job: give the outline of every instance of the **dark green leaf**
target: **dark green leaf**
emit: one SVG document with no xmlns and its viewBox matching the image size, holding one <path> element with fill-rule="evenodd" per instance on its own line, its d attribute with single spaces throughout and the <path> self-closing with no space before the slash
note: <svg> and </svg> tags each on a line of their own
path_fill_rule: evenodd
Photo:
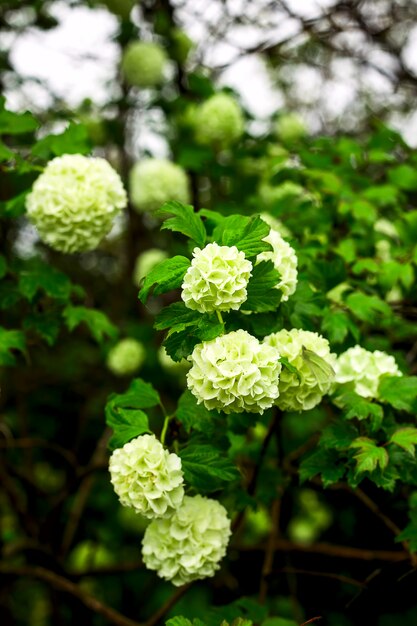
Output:
<svg viewBox="0 0 417 626">
<path fill-rule="evenodd" d="M 147 299 L 153 287 L 155 296 L 180 287 L 183 281 L 184 276 L 187 270 L 190 265 L 190 261 L 186 257 L 178 255 L 159 263 L 153 268 L 145 278 L 142 288 L 139 293 L 140 300 L 144 303 Z"/>
<path fill-rule="evenodd" d="M 236 480 L 241 476 L 236 467 L 229 458 L 223 455 L 219 449 L 209 444 L 194 444 L 185 448 L 179 452 L 182 462 L 182 466 L 185 480 L 198 491 L 206 493 L 218 490 L 224 487 L 224 483 Z"/>
<path fill-rule="evenodd" d="M 386 402 L 395 408 L 395 409 L 402 410 L 412 413 L 417 409 L 417 376 L 386 377 L 384 376 L 380 382 L 378 390 L 378 395 L 382 401 Z"/>
<path fill-rule="evenodd" d="M 404 427 L 394 432 L 391 436 L 389 442 L 395 444 L 410 453 L 414 458 L 415 454 L 415 447 L 417 444 L 417 429 L 412 427 Z"/>
<path fill-rule="evenodd" d="M 274 287 L 280 282 L 280 274 L 275 268 L 273 262 L 269 260 L 263 261 L 253 267 L 252 274 L 247 287 L 247 298 L 242 307 L 243 310 L 258 312 L 266 312 L 275 310 L 281 301 L 282 292 Z"/>
<path fill-rule="evenodd" d="M 250 259 L 257 256 L 259 253 L 272 250 L 272 246 L 263 240 L 270 233 L 270 226 L 258 216 L 249 218 L 241 215 L 231 215 L 224 219 L 215 229 L 213 233 L 214 240 L 221 245 L 231 246 L 235 246 L 241 251 L 245 253 L 246 258 Z"/>
<path fill-rule="evenodd" d="M 165 216 L 170 214 L 174 216 L 165 220 L 161 228 L 182 233 L 194 241 L 199 247 L 203 247 L 206 241 L 206 233 L 205 228 L 200 216 L 196 213 L 191 205 L 185 205 L 176 201 L 172 201 L 164 204 L 156 213 L 160 216 Z"/>
<path fill-rule="evenodd" d="M 9 330 L 0 326 L 0 365 L 14 365 L 16 362 L 14 351 L 18 351 L 25 354 L 26 350 L 26 346 L 25 337 L 22 331 L 18 330 Z"/>
<path fill-rule="evenodd" d="M 118 330 L 104 313 L 95 309 L 92 309 L 81 306 L 67 306 L 63 312 L 65 322 L 69 330 L 71 331 L 79 325 L 84 324 L 88 327 L 91 334 L 97 342 L 101 342 L 107 336 L 114 339 L 118 336 Z"/>
<path fill-rule="evenodd" d="M 53 267 L 41 262 L 37 262 L 25 268 L 20 272 L 18 288 L 24 297 L 31 301 L 39 290 L 43 290 L 51 298 L 68 300 L 71 292 L 71 283 L 68 277 L 63 273 Z"/>
<path fill-rule="evenodd" d="M 312 478 L 317 475 L 320 475 L 323 482 L 324 488 L 339 481 L 343 476 L 345 472 L 345 467 L 344 463 L 338 464 L 339 456 L 335 450 L 320 449 L 315 451 L 307 458 L 302 461 L 299 471 L 300 481 L 304 482 Z"/>
<path fill-rule="evenodd" d="M 181 396 L 178 403 L 178 407 L 176 412 L 176 416 L 183 425 L 186 431 L 190 432 L 193 430 L 208 434 L 216 432 L 219 427 L 219 414 L 215 411 L 210 411 L 205 408 L 203 404 L 197 404 L 197 401 L 193 394 L 187 389 Z"/>
</svg>

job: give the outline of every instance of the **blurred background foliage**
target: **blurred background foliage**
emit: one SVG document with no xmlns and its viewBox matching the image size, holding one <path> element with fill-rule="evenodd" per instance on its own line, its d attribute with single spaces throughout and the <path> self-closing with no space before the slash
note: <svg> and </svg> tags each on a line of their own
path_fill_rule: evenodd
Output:
<svg viewBox="0 0 417 626">
<path fill-rule="evenodd" d="M 156 624 L 178 614 L 213 625 L 242 618 L 270 626 L 293 626 L 318 615 L 328 626 L 414 626 L 417 619 L 414 560 L 393 544 L 395 534 L 407 526 L 412 551 L 416 549 L 415 479 L 411 469 L 396 490 L 382 491 L 367 479 L 356 491 L 341 482 L 324 491 L 317 474 L 300 486 L 297 463 L 332 416 L 328 402 L 304 414 L 284 414 L 281 451 L 291 460 L 284 477 L 273 463 L 278 450 L 271 445 L 260 471 L 256 495 L 245 492 L 261 452 L 268 419 L 261 419 L 245 436 L 235 424 L 229 452 L 243 470 L 242 486 L 223 495 L 237 517 L 246 504 L 249 510 L 232 543 L 225 565 L 215 579 L 195 584 L 171 607 L 173 588 L 142 567 L 139 554 L 144 522 L 120 506 L 108 479 L 104 408 L 109 393 L 125 391 L 134 373 L 155 384 L 170 408 L 185 388 L 184 367 L 173 364 L 160 350 L 162 335 L 151 330 L 155 315 L 172 296 L 151 299 L 146 308 L 138 302 L 138 256 L 153 248 L 170 255 L 188 253 L 183 240 L 159 229 L 159 222 L 152 214 L 136 212 L 131 205 L 96 251 L 68 256 L 44 247 L 25 217 L 25 197 L 47 161 L 66 152 L 104 156 L 120 173 L 127 188 L 132 164 L 146 156 L 167 156 L 188 172 L 193 206 L 227 214 L 266 212 L 282 222 L 298 255 L 300 276 L 297 292 L 271 321 L 271 328 L 285 318 L 294 326 L 323 333 L 338 354 L 356 343 L 393 354 L 404 373 L 417 374 L 417 344 L 415 276 L 417 260 L 417 155 L 391 123 L 406 129 L 413 119 L 417 80 L 414 51 L 416 2 L 402 0 L 328 2 L 320 8 L 316 2 L 172 2 L 161 0 L 53 3 L 19 1 L 0 4 L 0 81 L 7 101 L 0 103 L 0 240 L 1 483 L 0 514 L 2 549 L 0 605 L 2 625 L 59 626 L 69 624 Z M 33 31 L 43 36 L 57 28 L 64 3 L 66 11 L 82 8 L 111 16 L 115 71 L 105 80 L 100 98 L 66 99 L 45 78 L 21 73 L 13 57 L 20 38 Z M 255 57 L 276 89 L 269 115 L 258 116 L 230 86 L 224 89 L 241 103 L 246 130 L 230 149 L 197 142 L 194 131 L 196 108 L 234 76 L 226 71 L 237 59 Z M 129 87 L 119 68 L 122 50 L 137 39 L 160 44 L 169 59 L 166 77 L 157 88 Z M 108 355 L 119 339 L 130 337 L 142 343 L 146 355 L 131 373 L 108 368 Z M 258 595 L 268 537 L 276 541 L 275 560 L 268 572 L 268 602 L 260 604 Z M 279 520 L 271 507 L 277 485 L 286 484 Z M 403 422 L 416 413 L 414 388 L 406 408 Z M 260 65 L 249 65 L 243 81 L 250 87 Z M 349 93 L 342 108 L 335 106 L 347 83 Z"/>
</svg>

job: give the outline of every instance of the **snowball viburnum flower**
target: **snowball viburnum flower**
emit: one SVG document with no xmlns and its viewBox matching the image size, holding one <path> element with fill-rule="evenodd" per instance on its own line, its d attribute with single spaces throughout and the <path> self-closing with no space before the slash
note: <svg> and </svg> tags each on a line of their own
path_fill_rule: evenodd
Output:
<svg viewBox="0 0 417 626">
<path fill-rule="evenodd" d="M 401 376 L 402 374 L 397 365 L 393 356 L 378 350 L 371 352 L 357 345 L 339 355 L 335 364 L 335 371 L 336 373 L 335 382 L 341 384 L 352 383 L 354 391 L 359 395 L 363 397 L 374 398 L 378 398 L 378 387 L 381 380 L 384 376 Z"/>
<path fill-rule="evenodd" d="M 133 167 L 130 173 L 130 194 L 132 203 L 134 207 L 138 212 L 145 211 L 152 212 L 161 207 L 166 201 L 175 200 L 184 203 L 188 203 L 190 199 L 189 184 L 187 175 L 183 168 L 165 159 L 148 158 L 137 162 Z"/>
<path fill-rule="evenodd" d="M 132 374 L 138 370 L 144 362 L 146 354 L 146 351 L 142 343 L 132 338 L 127 338 L 118 342 L 109 352 L 107 358 L 107 367 L 115 374 L 121 376 Z"/>
<path fill-rule="evenodd" d="M 317 333 L 296 329 L 289 330 L 282 330 L 265 337 L 264 343 L 277 349 L 283 357 L 298 370 L 298 376 L 284 367 L 281 372 L 279 384 L 279 396 L 275 403 L 282 411 L 301 411 L 313 409 L 329 391 L 334 379 L 334 373 L 335 355 L 331 354 L 328 341 Z M 315 356 L 319 358 L 315 364 Z"/>
<path fill-rule="evenodd" d="M 272 251 L 265 251 L 257 255 L 256 260 L 257 263 L 270 260 L 273 262 L 275 268 L 280 274 L 280 279 L 275 288 L 282 292 L 282 301 L 288 300 L 289 296 L 295 292 L 297 284 L 297 268 L 298 260 L 295 252 L 288 242 L 286 242 L 278 231 L 271 227 L 270 233 L 263 240 L 272 246 Z"/>
<path fill-rule="evenodd" d="M 210 243 L 202 249 L 196 247 L 193 252 L 193 260 L 184 277 L 181 297 L 187 307 L 202 313 L 208 312 L 237 310 L 247 298 L 247 292 L 246 288 L 251 275 L 252 263 L 246 259 L 244 253 L 238 250 L 236 246 L 220 246 L 216 243 Z"/>
<path fill-rule="evenodd" d="M 243 412 L 260 413 L 273 405 L 279 394 L 278 384 L 281 367 L 279 349 L 261 342 L 246 331 L 240 329 L 206 342 L 196 345 L 189 359 L 193 365 L 187 375 L 188 387 L 199 403 L 203 402 L 207 409 L 217 409 L 227 413 L 239 413 Z"/>
<path fill-rule="evenodd" d="M 149 519 L 166 517 L 172 514 L 180 505 L 184 497 L 183 480 L 183 475 L 181 467 L 181 459 L 175 454 L 167 451 L 154 435 L 144 434 L 127 443 L 121 448 L 114 450 L 109 460 L 109 469 L 114 489 L 119 498 L 122 505 L 134 508 L 136 512 Z"/>
<path fill-rule="evenodd" d="M 28 217 L 37 229 L 42 240 L 56 250 L 69 253 L 87 251 L 95 249 L 103 237 L 111 230 L 114 218 L 127 205 L 127 196 L 119 176 L 105 159 L 74 154 L 69 154 L 54 158 L 49 162 L 44 171 L 34 183 L 32 191 L 27 197 L 26 204 Z"/>
<path fill-rule="evenodd" d="M 136 286 L 140 286 L 141 282 L 152 269 L 160 262 L 168 258 L 168 254 L 167 251 L 157 248 L 152 248 L 145 251 L 137 257 L 135 264 L 133 275 L 133 281 Z"/>
<path fill-rule="evenodd" d="M 233 97 L 225 93 L 220 93 L 212 96 L 197 109 L 195 116 L 195 131 L 196 139 L 199 143 L 209 145 L 211 144 L 220 147 L 226 147 L 232 144 L 240 138 L 243 133 L 244 127 L 244 122 L 242 112 L 239 105 Z"/>
<path fill-rule="evenodd" d="M 142 552 L 143 560 L 147 568 L 156 571 L 159 577 L 172 582 L 176 586 L 181 586 L 195 580 L 213 576 L 220 566 L 220 562 L 225 555 L 231 533 L 230 520 L 224 507 L 215 500 L 198 495 L 193 497 L 185 496 L 182 503 L 169 519 L 154 520 L 150 523 L 145 532 L 142 544 Z"/>
<path fill-rule="evenodd" d="M 122 73 L 127 83 L 132 86 L 143 87 L 143 88 L 154 87 L 162 83 L 164 79 L 164 72 L 168 59 L 167 55 L 162 47 L 156 43 L 136 41 L 129 44 L 124 51 L 121 66 Z"/>
</svg>

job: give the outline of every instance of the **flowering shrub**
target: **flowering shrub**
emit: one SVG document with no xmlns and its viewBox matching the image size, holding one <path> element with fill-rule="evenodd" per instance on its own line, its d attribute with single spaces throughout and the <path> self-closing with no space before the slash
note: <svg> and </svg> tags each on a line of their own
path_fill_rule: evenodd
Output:
<svg viewBox="0 0 417 626">
<path fill-rule="evenodd" d="M 335 364 L 335 369 L 336 373 L 335 382 L 341 384 L 347 384 L 351 383 L 355 392 L 362 397 L 378 398 L 378 388 L 380 383 L 384 376 L 400 376 L 401 374 L 393 356 L 378 350 L 371 352 L 366 350 L 357 344 L 343 353 L 339 356 Z"/>
<path fill-rule="evenodd" d="M 220 93 L 214 95 L 202 104 L 195 114 L 194 122 L 195 126 L 195 134 L 197 141 L 203 144 L 212 144 L 221 147 L 227 147 L 237 141 L 243 133 L 244 129 L 244 121 L 241 109 L 235 99 L 231 96 L 225 93 Z"/>
<path fill-rule="evenodd" d="M 149 569 L 155 570 L 160 577 L 170 581 L 176 586 L 180 586 L 195 580 L 213 576 L 220 566 L 220 561 L 225 555 L 230 536 L 230 520 L 224 507 L 217 501 L 197 495 L 193 497 L 185 496 L 183 502 L 168 520 L 154 520 L 148 527 L 144 535 L 142 551 L 144 562 Z"/>
<path fill-rule="evenodd" d="M 133 167 L 130 173 L 130 194 L 132 203 L 136 210 L 141 211 L 154 211 L 159 208 L 165 202 L 169 200 L 177 200 L 183 202 L 188 202 L 189 198 L 189 185 L 186 173 L 181 167 L 165 159 L 145 159 L 136 163 Z"/>
<path fill-rule="evenodd" d="M 104 159 L 87 157 L 75 154 L 70 154 L 55 158 L 49 162 L 43 173 L 39 176 L 27 198 L 26 205 L 28 217 L 36 227 L 42 240 L 53 248 L 63 252 L 81 252 L 95 249 L 103 238 L 111 229 L 115 216 L 126 206 L 127 200 L 120 177 Z"/>
</svg>

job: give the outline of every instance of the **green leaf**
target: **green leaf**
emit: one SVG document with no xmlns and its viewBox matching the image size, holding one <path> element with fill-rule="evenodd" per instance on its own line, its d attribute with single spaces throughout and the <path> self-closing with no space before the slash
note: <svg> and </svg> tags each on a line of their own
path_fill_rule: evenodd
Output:
<svg viewBox="0 0 417 626">
<path fill-rule="evenodd" d="M 257 256 L 259 253 L 272 250 L 272 246 L 263 240 L 270 233 L 270 226 L 259 216 L 254 216 L 250 218 L 240 215 L 232 215 L 227 217 L 217 226 L 213 232 L 213 237 L 220 245 L 235 246 L 245 254 L 246 258 L 250 259 Z"/>
<path fill-rule="evenodd" d="M 22 216 L 26 211 L 26 198 L 30 190 L 27 190 L 23 192 L 7 201 L 0 203 L 0 213 L 3 217 L 8 218 L 16 218 Z"/>
<path fill-rule="evenodd" d="M 161 229 L 168 229 L 175 232 L 179 232 L 185 235 L 194 241 L 199 247 L 203 247 L 206 241 L 206 231 L 201 217 L 196 213 L 191 205 L 185 205 L 177 201 L 171 201 L 164 204 L 156 213 L 159 216 L 165 216 L 169 214 L 175 215 L 164 220 Z"/>
<path fill-rule="evenodd" d="M 127 390 L 127 391 L 122 394 L 114 394 L 110 396 L 108 404 L 109 408 L 116 406 L 125 409 L 141 409 L 150 408 L 161 404 L 161 400 L 159 394 L 151 384 L 139 378 L 132 381 Z"/>
<path fill-rule="evenodd" d="M 362 321 L 371 323 L 372 324 L 383 318 L 388 318 L 392 316 L 392 312 L 389 305 L 378 297 L 374 295 L 370 296 L 359 292 L 351 294 L 346 298 L 346 304 L 355 316 Z"/>
<path fill-rule="evenodd" d="M 331 344 L 343 343 L 345 340 L 349 332 L 356 338 L 357 334 L 357 329 L 345 311 L 329 310 L 324 314 L 321 327 L 323 333 Z"/>
<path fill-rule="evenodd" d="M 182 466 L 185 480 L 198 491 L 207 493 L 215 491 L 224 487 L 224 483 L 236 480 L 241 476 L 236 467 L 228 457 L 224 456 L 221 450 L 209 444 L 202 444 L 193 442 L 179 452 L 182 462 Z"/>
<path fill-rule="evenodd" d="M 357 463 L 356 470 L 358 473 L 367 471 L 372 472 L 379 466 L 381 470 L 385 469 L 387 466 L 389 461 L 389 457 L 386 449 L 377 445 L 377 442 L 366 437 L 361 437 L 352 442 L 349 448 L 358 449 L 358 451 L 353 455 Z"/>
<path fill-rule="evenodd" d="M 192 622 L 188 619 L 182 616 L 176 616 L 172 618 L 171 618 L 165 622 L 166 626 L 193 626 Z"/>
<path fill-rule="evenodd" d="M 315 451 L 306 458 L 302 460 L 299 470 L 300 482 L 302 483 L 312 478 L 317 475 L 320 475 L 323 482 L 324 488 L 339 481 L 343 476 L 345 472 L 345 468 L 344 464 L 338 464 L 339 460 L 339 454 L 334 450 L 319 449 Z"/>
<path fill-rule="evenodd" d="M 21 294 L 31 301 L 39 290 L 43 290 L 48 296 L 55 299 L 68 300 L 70 296 L 72 287 L 69 278 L 63 273 L 53 267 L 41 262 L 38 262 L 23 269 L 20 273 L 18 286 Z"/>
<path fill-rule="evenodd" d="M 280 282 L 280 274 L 275 268 L 273 262 L 269 260 L 263 261 L 253 267 L 252 274 L 247 287 L 247 298 L 242 307 L 243 310 L 258 312 L 263 312 L 274 311 L 278 306 L 282 297 L 282 292 L 274 287 Z"/>
<path fill-rule="evenodd" d="M 0 162 L 2 162 L 10 160 L 15 158 L 15 153 L 7 147 L 4 143 L 0 141 Z"/>
<path fill-rule="evenodd" d="M 54 156 L 60 156 L 64 154 L 88 154 L 91 150 L 91 144 L 88 132 L 84 125 L 71 122 L 66 130 L 59 134 L 48 135 L 36 142 L 32 149 L 32 155 L 46 160 Z"/>
<path fill-rule="evenodd" d="M 191 353 L 197 343 L 200 343 L 200 339 L 194 335 L 190 333 L 188 329 L 173 333 L 166 337 L 163 343 L 167 353 L 173 360 L 177 362 L 184 358 L 187 358 Z"/>
<path fill-rule="evenodd" d="M 350 424 L 340 420 L 339 420 L 325 427 L 320 438 L 319 446 L 331 450 L 345 450 L 349 448 L 351 444 L 358 436 L 358 432 L 356 428 Z"/>
<path fill-rule="evenodd" d="M 391 183 L 392 183 L 401 189 L 408 191 L 413 191 L 417 190 L 417 172 L 415 167 L 406 164 L 402 164 L 392 169 L 388 172 L 388 177 Z"/>
<path fill-rule="evenodd" d="M 416 411 L 417 407 L 417 376 L 386 377 L 384 376 L 380 382 L 378 390 L 378 395 L 381 400 L 389 404 L 396 409 L 405 411 L 412 413 Z"/>
<path fill-rule="evenodd" d="M 347 410 L 344 416 L 348 420 L 353 419 L 364 420 L 369 418 L 373 429 L 378 429 L 382 422 L 384 416 L 383 409 L 380 405 L 364 398 L 353 392 L 347 392 L 349 393 L 344 393 L 337 397 L 337 401 Z"/>
<path fill-rule="evenodd" d="M 4 108 L 4 98 L 0 103 L 0 135 L 16 135 L 34 132 L 38 128 L 39 124 L 30 112 L 18 113 L 9 111 Z"/>
<path fill-rule="evenodd" d="M 114 407 L 111 412 L 106 413 L 106 421 L 109 426 L 113 428 L 113 434 L 108 443 L 109 449 L 113 450 L 121 447 L 130 440 L 143 434 L 151 432 L 147 416 L 142 410 L 128 410 L 118 407 Z"/>
<path fill-rule="evenodd" d="M 5 365 L 7 366 L 16 364 L 16 358 L 13 351 L 18 351 L 24 354 L 26 353 L 26 348 L 25 337 L 22 331 L 18 330 L 10 330 L 0 327 L 0 365 Z"/>
<path fill-rule="evenodd" d="M 156 316 L 156 320 L 154 326 L 155 330 L 165 330 L 172 327 L 176 333 L 190 326 L 197 326 L 201 319 L 201 314 L 196 311 L 190 309 L 182 302 L 175 302 L 168 306 L 162 309 L 160 313 Z"/>
<path fill-rule="evenodd" d="M 415 445 L 417 445 L 417 429 L 412 427 L 405 427 L 398 430 L 394 433 L 391 436 L 389 443 L 393 443 L 402 448 L 409 453 L 414 457 L 415 455 Z"/>
<path fill-rule="evenodd" d="M 193 430 L 207 434 L 213 433 L 219 430 L 219 414 L 215 411 L 210 411 L 204 407 L 204 404 L 197 404 L 197 401 L 193 394 L 187 389 L 181 396 L 179 400 L 176 415 L 178 419 L 182 424 L 187 432 L 191 432 Z"/>
<path fill-rule="evenodd" d="M 61 320 L 56 311 L 43 311 L 42 313 L 34 312 L 24 317 L 23 326 L 25 330 L 36 332 L 50 346 L 54 345 L 58 337 L 61 326 Z"/>
<path fill-rule="evenodd" d="M 95 309 L 88 308 L 81 306 L 72 306 L 68 305 L 63 312 L 63 316 L 68 329 L 71 331 L 81 324 L 85 324 L 88 327 L 91 334 L 98 343 L 101 343 L 106 336 L 115 339 L 118 335 L 118 330 L 104 313 Z"/>
<path fill-rule="evenodd" d="M 409 541 L 409 547 L 412 552 L 417 552 L 417 511 L 413 509 L 410 513 L 410 522 L 404 529 L 400 534 L 395 537 L 395 541 L 399 543 L 405 541 Z"/>
<path fill-rule="evenodd" d="M 139 298 L 144 304 L 149 296 L 150 291 L 154 288 L 153 294 L 156 296 L 166 292 L 180 287 L 183 281 L 184 276 L 187 270 L 190 265 L 190 261 L 186 257 L 178 255 L 157 264 L 149 273 L 145 278 L 142 288 L 139 293 Z"/>
</svg>

